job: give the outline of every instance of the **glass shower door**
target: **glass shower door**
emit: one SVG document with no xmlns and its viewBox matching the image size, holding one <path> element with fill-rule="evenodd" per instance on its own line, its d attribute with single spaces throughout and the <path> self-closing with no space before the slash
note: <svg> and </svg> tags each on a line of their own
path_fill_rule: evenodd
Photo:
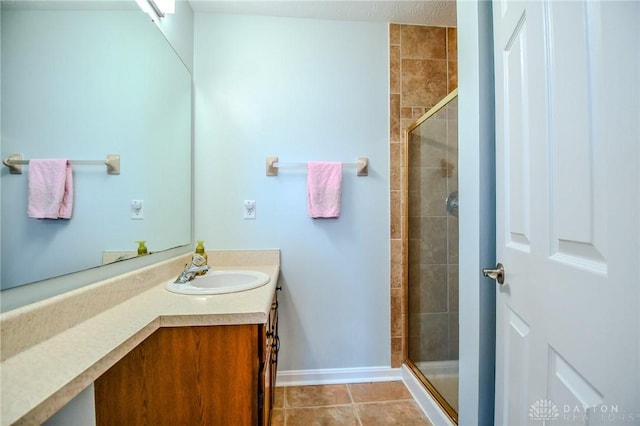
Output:
<svg viewBox="0 0 640 426">
<path fill-rule="evenodd" d="M 429 391 L 453 420 L 457 422 L 458 395 L 458 192 L 457 91 L 454 91 L 407 129 L 405 141 L 406 145 L 405 215 L 406 227 L 407 301 L 408 317 L 407 362 Z"/>
</svg>

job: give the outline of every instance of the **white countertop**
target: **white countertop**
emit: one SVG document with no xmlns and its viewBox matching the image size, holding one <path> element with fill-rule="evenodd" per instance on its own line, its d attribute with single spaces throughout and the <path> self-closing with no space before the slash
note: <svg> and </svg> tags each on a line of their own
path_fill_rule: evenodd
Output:
<svg viewBox="0 0 640 426">
<path fill-rule="evenodd" d="M 2 339 L 3 359 L 0 368 L 1 425 L 22 424 L 41 424 L 157 329 L 164 326 L 199 326 L 233 324 L 259 324 L 266 323 L 279 276 L 279 251 L 274 251 L 234 252 L 228 262 L 223 263 L 224 256 L 212 264 L 212 257 L 216 258 L 216 252 L 209 252 L 209 263 L 213 269 L 249 269 L 267 273 L 271 279 L 266 285 L 250 290 L 234 293 L 204 296 L 174 294 L 166 290 L 165 285 L 175 272 L 175 268 L 149 284 L 149 288 L 90 317 L 77 322 L 70 327 L 38 341 L 29 342 L 25 348 L 15 353 L 7 345 L 20 345 L 18 332 L 14 331 L 10 339 Z M 63 294 L 58 300 L 47 304 L 43 311 L 51 313 L 51 319 L 41 312 L 33 312 L 34 308 L 24 307 L 28 314 L 10 311 L 0 319 L 0 327 L 5 323 L 11 329 L 19 330 L 26 336 L 31 332 L 30 328 L 44 326 L 43 321 L 57 321 L 55 313 L 66 302 Z M 95 299 L 95 288 L 75 291 L 73 295 L 75 305 L 82 300 L 84 290 L 87 303 L 97 307 L 101 301 Z M 178 261 L 172 260 L 171 265 L 183 264 L 183 255 Z M 247 260 L 247 254 L 258 254 L 256 259 Z M 104 283 L 99 291 L 103 293 L 110 283 Z M 130 279 L 140 279 L 133 273 Z M 122 290 L 114 288 L 115 293 Z"/>
</svg>

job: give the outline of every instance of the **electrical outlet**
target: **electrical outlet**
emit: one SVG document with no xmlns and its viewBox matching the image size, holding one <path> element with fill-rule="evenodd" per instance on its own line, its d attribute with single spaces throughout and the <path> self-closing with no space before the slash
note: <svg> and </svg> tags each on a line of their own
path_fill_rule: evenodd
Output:
<svg viewBox="0 0 640 426">
<path fill-rule="evenodd" d="M 244 206 L 244 219 L 255 219 L 256 217 L 256 204 L 255 200 L 245 200 L 243 204 Z"/>
<path fill-rule="evenodd" d="M 138 220 L 144 219 L 144 207 L 143 200 L 132 200 L 131 203 L 131 219 Z"/>
</svg>

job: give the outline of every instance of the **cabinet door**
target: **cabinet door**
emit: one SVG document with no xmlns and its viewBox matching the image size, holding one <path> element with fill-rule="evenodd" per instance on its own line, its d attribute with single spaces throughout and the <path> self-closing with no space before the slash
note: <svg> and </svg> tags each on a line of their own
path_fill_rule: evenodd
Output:
<svg viewBox="0 0 640 426">
<path fill-rule="evenodd" d="M 278 308 L 277 292 L 273 300 L 272 305 L 266 325 L 264 327 L 264 335 L 260 346 L 263 352 L 261 359 L 262 361 L 260 375 L 260 401 L 262 405 L 261 410 L 261 420 L 260 424 L 267 426 L 271 424 L 271 413 L 275 399 L 275 390 L 277 363 L 277 350 L 279 347 L 279 338 L 277 334 Z"/>
<path fill-rule="evenodd" d="M 162 328 L 157 331 L 116 364 L 95 382 L 97 425 L 172 425 L 243 425 L 252 426 L 258 423 L 257 397 L 259 360 L 258 353 L 258 327 L 254 325 L 234 325 L 231 326 Z"/>
<path fill-rule="evenodd" d="M 270 360 L 271 386 L 273 390 L 271 394 L 271 406 L 273 407 L 275 400 L 275 392 L 277 372 L 277 367 L 280 345 L 280 341 L 278 331 L 278 307 L 277 294 L 276 292 L 275 300 L 272 309 L 271 327 L 273 335 L 273 338 L 270 353 Z"/>
<path fill-rule="evenodd" d="M 267 351 L 267 356 L 263 365 L 260 376 L 261 384 L 261 401 L 262 405 L 261 410 L 261 420 L 260 424 L 264 426 L 269 426 L 271 423 L 271 413 L 273 405 L 274 395 L 275 394 L 273 384 L 274 385 L 271 353 Z"/>
</svg>

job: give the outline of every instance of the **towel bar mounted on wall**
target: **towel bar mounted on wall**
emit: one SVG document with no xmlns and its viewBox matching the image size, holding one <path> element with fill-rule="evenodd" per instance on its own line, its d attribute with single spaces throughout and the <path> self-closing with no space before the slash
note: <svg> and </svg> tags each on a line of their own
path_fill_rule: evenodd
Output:
<svg viewBox="0 0 640 426">
<path fill-rule="evenodd" d="M 306 168 L 308 163 L 285 163 L 279 162 L 278 156 L 271 156 L 266 158 L 266 176 L 278 176 L 278 168 Z M 355 167 L 357 171 L 357 176 L 368 176 L 368 169 L 369 161 L 368 157 L 358 157 L 355 163 L 343 163 L 343 167 Z"/>
<path fill-rule="evenodd" d="M 72 165 L 105 165 L 107 169 L 107 173 L 111 175 L 120 175 L 120 154 L 108 154 L 105 160 L 72 160 L 70 161 Z M 29 164 L 29 160 L 25 160 L 22 158 L 22 154 L 13 154 L 3 160 L 3 164 L 8 167 L 11 174 L 22 174 L 22 169 L 21 165 L 25 165 Z"/>
</svg>

